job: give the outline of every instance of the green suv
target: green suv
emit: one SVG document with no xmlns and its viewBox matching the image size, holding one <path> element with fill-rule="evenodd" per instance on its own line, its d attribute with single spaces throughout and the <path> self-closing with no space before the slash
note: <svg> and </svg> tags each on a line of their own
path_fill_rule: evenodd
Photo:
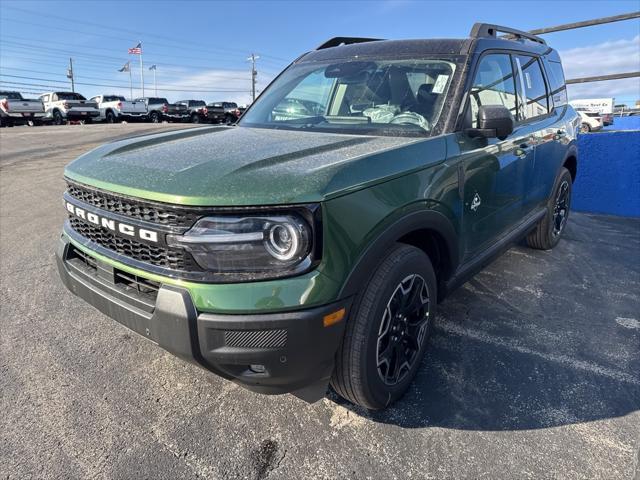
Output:
<svg viewBox="0 0 640 480">
<path fill-rule="evenodd" d="M 102 145 L 67 166 L 64 205 L 68 215 L 57 251 L 59 272 L 66 287 L 107 315 L 174 354 L 254 391 L 268 394 L 291 393 L 310 402 L 324 397 L 329 383 L 345 399 L 371 409 L 384 408 L 405 393 L 423 358 L 439 301 L 512 244 L 524 238 L 532 248 L 549 249 L 558 243 L 567 221 L 577 165 L 576 135 L 581 122 L 568 104 L 560 57 L 539 38 L 510 28 L 477 23 L 468 39 L 394 41 L 339 37 L 298 58 L 272 82 L 234 127 L 209 127 L 153 134 Z"/>
</svg>

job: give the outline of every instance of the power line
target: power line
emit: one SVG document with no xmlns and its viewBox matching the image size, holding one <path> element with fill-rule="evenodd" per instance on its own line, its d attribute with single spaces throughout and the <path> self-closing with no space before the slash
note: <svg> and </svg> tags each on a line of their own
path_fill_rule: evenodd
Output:
<svg viewBox="0 0 640 480">
<path fill-rule="evenodd" d="M 53 15 L 47 13 L 47 18 L 55 18 L 61 21 L 73 24 L 75 28 L 67 28 L 45 24 L 30 22 L 16 18 L 3 17 L 6 21 L 21 23 L 47 29 L 59 30 L 77 34 L 80 33 L 90 36 L 121 40 L 128 42 L 132 41 L 131 38 L 126 38 L 100 33 L 94 31 L 88 32 L 77 28 L 78 24 L 66 18 Z M 164 42 L 153 41 L 155 45 L 164 46 L 167 48 L 180 49 L 184 50 L 184 45 L 188 45 L 197 46 L 200 51 L 207 51 L 216 55 L 225 56 L 232 58 L 236 58 L 246 52 L 238 49 L 214 49 L 204 49 L 201 44 L 195 42 L 181 41 L 172 41 L 177 47 Z M 157 35 L 147 32 L 133 31 L 110 26 L 108 27 L 95 23 L 83 20 L 82 24 L 91 25 L 95 28 L 105 29 L 110 31 L 121 31 L 138 37 L 142 34 L 147 37 L 161 38 L 166 41 L 166 37 Z M 21 11 L 38 16 L 41 13 L 13 7 L 3 7 L 8 9 Z M 270 55 L 264 55 L 275 60 L 286 62 L 288 60 L 282 58 Z M 233 52 L 234 50 L 239 53 L 226 53 L 221 54 L 220 52 Z"/>
</svg>

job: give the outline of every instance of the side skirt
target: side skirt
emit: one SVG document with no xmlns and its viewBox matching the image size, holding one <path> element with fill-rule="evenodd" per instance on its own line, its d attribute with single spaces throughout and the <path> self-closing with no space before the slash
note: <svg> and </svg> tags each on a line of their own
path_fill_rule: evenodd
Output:
<svg viewBox="0 0 640 480">
<path fill-rule="evenodd" d="M 474 258 L 459 266 L 455 273 L 445 284 L 445 291 L 442 298 L 463 284 L 515 244 L 524 238 L 544 216 L 546 212 L 546 207 L 541 207 L 530 214 L 520 223 L 511 230 L 505 234 L 495 243 Z"/>
</svg>

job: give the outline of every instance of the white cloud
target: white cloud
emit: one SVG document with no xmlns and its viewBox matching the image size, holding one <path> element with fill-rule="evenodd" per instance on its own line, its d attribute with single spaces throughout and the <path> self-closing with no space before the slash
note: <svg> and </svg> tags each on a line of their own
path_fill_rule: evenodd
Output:
<svg viewBox="0 0 640 480">
<path fill-rule="evenodd" d="M 630 39 L 611 41 L 595 45 L 574 48 L 560 52 L 567 79 L 610 74 L 640 71 L 640 35 Z M 570 98 L 609 97 L 616 97 L 631 100 L 640 99 L 640 78 L 629 79 L 569 85 L 568 89 Z"/>
</svg>

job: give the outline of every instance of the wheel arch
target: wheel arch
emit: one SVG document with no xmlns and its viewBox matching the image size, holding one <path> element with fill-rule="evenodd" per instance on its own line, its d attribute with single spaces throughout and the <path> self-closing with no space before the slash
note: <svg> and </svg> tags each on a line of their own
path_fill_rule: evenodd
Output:
<svg viewBox="0 0 640 480">
<path fill-rule="evenodd" d="M 459 265 L 458 236 L 452 222 L 443 214 L 434 210 L 425 210 L 411 213 L 397 220 L 383 230 L 367 247 L 356 263 L 344 284 L 341 291 L 341 297 L 345 297 L 355 295 L 371 276 L 392 246 L 397 243 L 401 243 L 413 246 L 423 251 L 430 259 L 435 270 L 438 284 L 439 300 L 446 291 L 444 284 L 453 274 Z"/>
<path fill-rule="evenodd" d="M 572 182 L 575 182 L 577 174 L 578 163 L 577 160 L 577 150 L 574 145 L 568 152 L 563 162 L 563 167 L 568 169 L 571 174 Z"/>
</svg>

